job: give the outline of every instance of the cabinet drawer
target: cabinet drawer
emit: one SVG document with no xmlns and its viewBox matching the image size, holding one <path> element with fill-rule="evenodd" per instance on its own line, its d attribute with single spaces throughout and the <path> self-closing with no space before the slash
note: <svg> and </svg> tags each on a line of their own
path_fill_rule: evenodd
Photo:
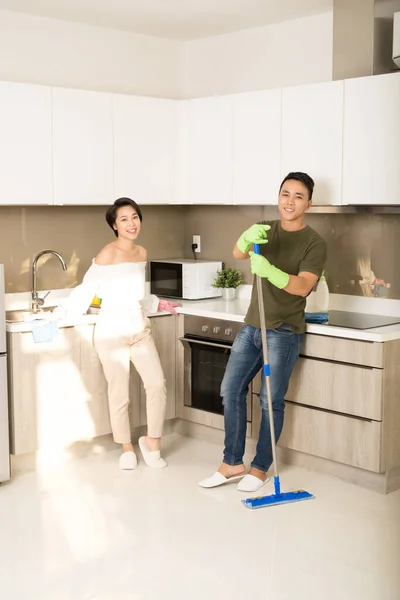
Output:
<svg viewBox="0 0 400 600">
<path fill-rule="evenodd" d="M 306 334 L 300 355 L 366 366 L 383 368 L 383 344 L 376 342 L 369 342 L 311 334 Z"/>
<path fill-rule="evenodd" d="M 300 358 L 297 362 L 291 378 L 288 391 L 286 395 L 287 400 L 298 403 L 378 421 L 382 420 L 382 384 L 383 370 L 349 365 L 306 358 Z"/>
<path fill-rule="evenodd" d="M 286 402 L 284 427 L 279 442 L 280 446 L 299 451 L 312 455 L 375 472 L 382 472 L 381 455 L 381 423 L 343 416 Z"/>
</svg>

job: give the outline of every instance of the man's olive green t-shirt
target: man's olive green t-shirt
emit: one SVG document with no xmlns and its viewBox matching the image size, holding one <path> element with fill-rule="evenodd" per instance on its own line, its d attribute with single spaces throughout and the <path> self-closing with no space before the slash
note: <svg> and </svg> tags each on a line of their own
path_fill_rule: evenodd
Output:
<svg viewBox="0 0 400 600">
<path fill-rule="evenodd" d="M 291 275 L 297 275 L 301 272 L 310 272 L 320 277 L 324 269 L 326 258 L 326 243 L 313 229 L 307 226 L 300 230 L 291 232 L 282 229 L 280 221 L 272 221 L 267 223 L 272 227 L 267 233 L 268 243 L 260 245 L 261 254 L 267 258 L 272 265 Z M 269 282 L 266 278 L 262 278 L 262 285 L 264 302 L 266 329 L 274 329 L 286 324 L 291 324 L 294 333 L 302 333 L 306 330 L 304 313 L 306 302 L 306 298 L 294 295 L 279 289 Z M 254 278 L 251 301 L 245 320 L 246 323 L 258 328 L 260 327 L 256 279 Z"/>
</svg>

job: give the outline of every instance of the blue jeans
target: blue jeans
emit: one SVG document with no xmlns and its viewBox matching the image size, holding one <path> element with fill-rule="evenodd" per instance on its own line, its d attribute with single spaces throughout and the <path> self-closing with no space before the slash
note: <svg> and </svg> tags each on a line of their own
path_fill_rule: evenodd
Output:
<svg viewBox="0 0 400 600">
<path fill-rule="evenodd" d="M 221 386 L 221 395 L 223 399 L 225 428 L 225 445 L 223 462 L 230 465 L 242 465 L 244 456 L 247 419 L 247 396 L 249 384 L 262 367 L 263 361 L 261 335 L 261 330 L 250 325 L 246 324 L 240 330 L 234 342 Z M 270 379 L 276 441 L 278 441 L 282 430 L 284 419 L 285 397 L 293 369 L 298 358 L 303 338 L 303 334 L 295 334 L 288 329 L 282 327 L 272 330 L 267 330 L 268 355 L 270 366 Z M 256 454 L 251 466 L 266 472 L 272 464 L 272 451 L 265 378 L 263 375 L 260 396 L 260 400 L 262 416 Z"/>
</svg>

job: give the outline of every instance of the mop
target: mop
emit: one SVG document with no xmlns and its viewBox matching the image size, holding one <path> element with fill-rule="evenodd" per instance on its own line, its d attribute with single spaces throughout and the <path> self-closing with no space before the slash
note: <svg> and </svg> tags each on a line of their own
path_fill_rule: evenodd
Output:
<svg viewBox="0 0 400 600">
<path fill-rule="evenodd" d="M 263 353 L 263 359 L 264 365 L 263 370 L 266 382 L 269 418 L 274 472 L 274 485 L 275 493 L 270 495 L 242 500 L 245 507 L 252 509 L 256 509 L 264 507 L 295 502 L 315 498 L 309 492 L 302 490 L 287 492 L 281 492 L 280 487 L 280 481 L 277 464 L 275 435 L 272 400 L 270 382 L 270 366 L 268 360 L 268 354 L 264 307 L 261 277 L 257 275 L 257 287 L 259 311 Z M 260 248 L 259 244 L 254 244 L 254 254 L 260 254 Z"/>
</svg>

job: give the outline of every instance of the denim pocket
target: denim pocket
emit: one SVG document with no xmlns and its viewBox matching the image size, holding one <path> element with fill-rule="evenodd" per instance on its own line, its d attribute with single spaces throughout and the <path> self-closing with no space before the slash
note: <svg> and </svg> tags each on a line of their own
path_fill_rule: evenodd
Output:
<svg viewBox="0 0 400 600">
<path fill-rule="evenodd" d="M 246 324 L 241 327 L 234 341 L 232 348 L 232 352 L 245 353 L 254 350 L 255 346 L 255 335 L 258 330 L 250 325 Z"/>
</svg>

